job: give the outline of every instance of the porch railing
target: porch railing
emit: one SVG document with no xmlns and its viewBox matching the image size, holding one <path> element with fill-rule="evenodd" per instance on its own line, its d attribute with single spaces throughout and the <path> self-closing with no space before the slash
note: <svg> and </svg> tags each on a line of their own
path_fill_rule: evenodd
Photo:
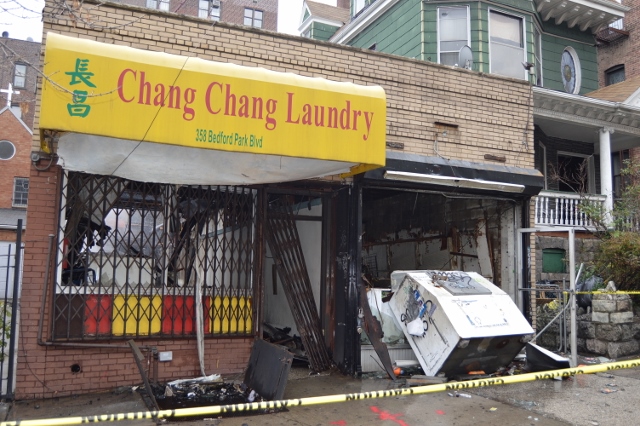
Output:
<svg viewBox="0 0 640 426">
<path fill-rule="evenodd" d="M 604 209 L 605 199 L 605 195 L 588 195 L 571 193 L 548 191 L 541 191 L 535 200 L 535 225 L 547 225 L 570 226 L 590 228 L 596 225 L 592 218 L 583 211 L 580 206 L 588 203 L 593 204 L 600 209 Z"/>
</svg>

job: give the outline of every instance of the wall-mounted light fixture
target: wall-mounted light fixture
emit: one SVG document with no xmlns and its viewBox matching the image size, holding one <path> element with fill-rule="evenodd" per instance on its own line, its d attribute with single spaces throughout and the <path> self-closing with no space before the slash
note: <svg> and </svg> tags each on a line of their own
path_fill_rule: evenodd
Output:
<svg viewBox="0 0 640 426">
<path fill-rule="evenodd" d="M 479 189 L 515 193 L 521 193 L 525 190 L 525 185 L 482 180 L 478 179 L 472 179 L 426 174 L 408 172 L 392 171 L 386 171 L 384 175 L 385 179 L 431 184 L 459 188 Z"/>
</svg>

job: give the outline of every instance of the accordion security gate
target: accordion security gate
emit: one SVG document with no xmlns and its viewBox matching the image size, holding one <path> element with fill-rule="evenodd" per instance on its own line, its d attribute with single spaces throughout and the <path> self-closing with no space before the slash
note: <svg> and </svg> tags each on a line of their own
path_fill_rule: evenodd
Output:
<svg viewBox="0 0 640 426">
<path fill-rule="evenodd" d="M 196 318 L 201 314 L 204 335 L 251 335 L 253 331 L 253 274 L 256 255 L 255 223 L 258 191 L 249 188 L 213 186 L 184 186 L 137 182 L 119 178 L 70 172 L 65 176 L 61 206 L 56 281 L 53 307 L 52 338 L 58 341 L 92 341 L 117 338 L 190 337 L 196 335 Z"/>
<path fill-rule="evenodd" d="M 316 307 L 309 277 L 296 226 L 291 204 L 285 197 L 277 197 L 270 203 L 267 215 L 268 224 L 265 234 L 274 257 L 277 270 L 284 287 L 286 296 L 308 357 L 311 369 L 317 372 L 324 371 L 331 367 L 331 359 L 326 347 L 320 324 L 320 319 Z"/>
</svg>

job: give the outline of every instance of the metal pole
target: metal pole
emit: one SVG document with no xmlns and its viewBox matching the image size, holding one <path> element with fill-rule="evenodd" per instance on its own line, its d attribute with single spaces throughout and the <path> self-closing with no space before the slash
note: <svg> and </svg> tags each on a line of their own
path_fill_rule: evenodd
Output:
<svg viewBox="0 0 640 426">
<path fill-rule="evenodd" d="M 570 300 L 571 310 L 570 331 L 571 363 L 572 367 L 577 367 L 577 321 L 576 317 L 577 313 L 576 306 L 576 294 L 575 296 L 576 284 L 575 257 L 575 230 L 572 228 L 568 230 L 569 236 L 569 257 L 570 279 Z"/>
<path fill-rule="evenodd" d="M 19 300 L 19 285 L 20 281 L 22 245 L 21 239 L 22 233 L 22 219 L 18 219 L 17 223 L 16 250 L 14 264 L 14 277 L 11 307 L 11 332 L 9 346 L 8 374 L 7 377 L 7 396 L 10 396 L 13 400 L 14 370 L 14 355 L 16 352 L 16 336 L 18 328 L 17 325 L 18 318 L 17 311 Z"/>
</svg>

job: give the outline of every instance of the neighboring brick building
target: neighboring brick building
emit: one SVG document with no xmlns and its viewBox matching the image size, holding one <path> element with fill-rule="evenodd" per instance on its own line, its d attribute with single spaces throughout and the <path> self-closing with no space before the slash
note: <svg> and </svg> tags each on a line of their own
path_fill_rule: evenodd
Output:
<svg viewBox="0 0 640 426">
<path fill-rule="evenodd" d="M 598 59 L 598 79 L 600 88 L 623 81 L 640 75 L 640 59 L 636 53 L 640 47 L 640 0 L 624 0 L 622 4 L 630 8 L 623 19 L 614 23 L 608 28 L 599 31 L 596 35 Z"/>
<path fill-rule="evenodd" d="M 16 241 L 16 231 L 17 219 L 23 219 L 23 230 L 26 225 L 26 213 L 29 177 L 30 173 L 30 160 L 32 133 L 25 123 L 17 117 L 12 109 L 5 107 L 0 110 L 0 189 L 0 237 L 0 243 Z"/>
<path fill-rule="evenodd" d="M 212 26 L 209 21 L 158 11 L 141 16 L 139 7 L 84 1 L 83 8 L 90 4 L 81 22 L 55 14 L 54 1 L 45 4 L 43 44 L 54 33 L 105 44 L 88 46 L 84 53 L 99 50 L 127 56 L 133 65 L 120 74 L 126 85 L 140 78 L 140 96 L 151 91 L 152 74 L 140 74 L 145 65 L 134 60 L 148 50 L 181 56 L 162 56 L 163 60 L 187 64 L 187 57 L 245 66 L 241 73 L 262 73 L 265 85 L 277 80 L 287 92 L 301 76 L 323 78 L 306 80 L 314 84 L 380 86 L 386 93 L 386 121 L 376 138 L 386 145 L 386 166 L 363 173 L 357 167 L 341 178 L 336 171 L 322 179 L 222 187 L 228 175 L 243 180 L 236 170 L 240 164 L 253 176 L 279 176 L 292 157 L 277 156 L 271 171 L 249 155 L 247 166 L 232 150 L 215 149 L 216 156 L 231 152 L 228 163 L 209 167 L 205 173 L 193 166 L 184 177 L 202 181 L 202 186 L 175 185 L 167 179 L 170 169 L 155 170 L 157 162 L 171 159 L 142 157 L 143 172 L 158 178 L 133 180 L 119 167 L 129 156 L 107 173 L 88 172 L 75 161 L 91 161 L 90 169 L 103 166 L 108 155 L 124 153 L 118 146 L 131 142 L 70 131 L 57 134 L 54 122 L 44 139 L 51 152 L 41 153 L 40 129 L 36 128 L 32 150 L 44 158 L 32 165 L 21 319 L 20 357 L 17 368 L 16 398 L 48 397 L 108 389 L 141 381 L 125 340 L 134 339 L 148 351 L 149 362 L 157 364 L 159 381 L 200 375 L 194 288 L 204 292 L 204 369 L 209 373 L 239 373 L 246 367 L 253 339 L 262 337 L 264 321 L 298 325 L 281 314 L 288 309 L 281 281 L 272 281 L 273 260 L 263 233 L 274 228 L 265 222 L 277 201 L 293 201 L 298 231 L 324 341 L 334 363 L 345 373 L 358 374 L 360 361 L 357 319 L 363 264 L 377 282 L 396 269 L 463 269 L 481 271 L 515 297 L 515 227 L 527 224 L 527 201 L 542 188 L 542 177 L 534 168 L 533 141 L 531 91 L 528 82 L 223 23 Z M 91 103 L 64 93 L 70 115 L 87 113 Z M 191 233 L 183 226 L 195 217 L 184 210 L 190 205 L 201 205 L 198 215 L 209 214 Z M 177 155 L 175 166 L 195 164 L 207 149 Z M 295 148 L 342 142 L 296 138 Z M 116 96 L 128 103 L 139 91 L 127 92 L 115 80 Z M 117 125 L 151 129 L 141 115 Z M 81 75 L 75 59 L 54 75 Z M 179 238 L 192 248 L 191 267 L 181 257 Z M 86 241 L 108 241 L 122 229 L 124 237 L 113 243 L 82 247 Z M 219 143 L 218 132 L 197 132 L 195 137 Z M 290 111 L 286 122 L 312 124 L 306 115 L 297 116 Z M 208 88 L 184 93 L 210 96 L 219 83 L 216 79 Z M 348 129 L 360 112 L 346 113 L 340 126 Z M 151 354 L 171 351 L 171 361 L 159 362 Z M 137 214 L 139 245 L 132 245 L 134 221 Z M 171 232 L 175 239 L 163 246 L 153 244 Z M 95 29 L 105 21 L 122 23 L 108 29 Z M 169 133 L 180 120 L 163 120 Z M 122 228 L 117 215 L 124 210 L 129 213 Z M 84 149 L 92 141 L 108 151 Z M 49 156 L 60 155 L 60 163 L 49 166 Z M 52 84 L 45 82 L 40 93 L 52 92 Z M 36 111 L 48 115 L 41 98 Z M 73 49 L 72 57 L 82 61 L 84 55 Z M 321 107 L 304 104 L 308 114 Z M 334 151 L 350 151 L 348 142 Z M 208 104 L 210 115 L 222 111 Z M 139 228 L 149 219 L 149 232 Z M 248 105 L 238 93 L 238 105 Z M 135 150 L 151 145 L 141 141 Z M 219 125 L 216 116 L 208 126 Z M 180 115 L 188 113 L 189 101 Z M 55 236 L 51 253 L 50 234 Z M 125 46 L 141 50 L 118 50 Z M 267 74 L 262 67 L 280 74 Z M 262 105 L 256 97 L 251 105 Z"/>
<path fill-rule="evenodd" d="M 218 22 L 225 22 L 273 31 L 277 31 L 278 0 L 262 0 L 258 1 L 250 0 L 124 0 L 117 2 L 119 3 L 171 12 L 178 14 L 203 18 Z"/>
<path fill-rule="evenodd" d="M 40 43 L 9 38 L 5 32 L 0 40 L 0 189 L 0 243 L 15 241 L 15 231 L 17 219 L 23 219 L 23 227 L 26 226 L 26 210 L 30 165 L 31 139 L 35 110 L 37 82 L 37 68 L 40 63 Z M 9 96 L 9 87 L 13 88 Z"/>
<path fill-rule="evenodd" d="M 10 83 L 14 92 L 11 97 L 11 106 L 17 114 L 27 125 L 31 130 L 33 126 L 38 72 L 30 65 L 38 66 L 40 58 L 41 43 L 30 41 L 12 39 L 5 33 L 0 40 L 0 89 L 7 90 Z M 7 92 L 0 92 L 0 107 L 7 106 Z"/>
</svg>

